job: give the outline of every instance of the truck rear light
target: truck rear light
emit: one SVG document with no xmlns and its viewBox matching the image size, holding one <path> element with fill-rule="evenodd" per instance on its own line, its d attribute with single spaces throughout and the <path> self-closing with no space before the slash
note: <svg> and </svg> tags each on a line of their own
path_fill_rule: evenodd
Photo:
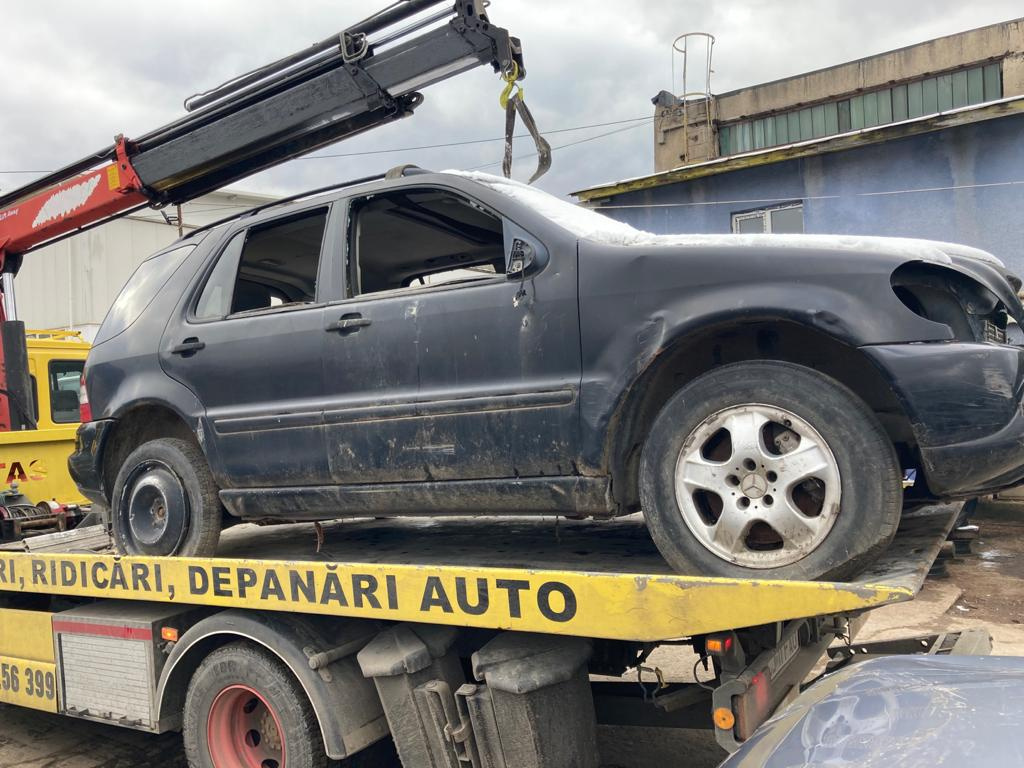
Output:
<svg viewBox="0 0 1024 768">
<path fill-rule="evenodd" d="M 92 414 L 87 392 L 85 375 L 83 373 L 80 379 L 79 404 L 80 418 L 80 422 L 85 423 L 92 421 Z"/>
</svg>

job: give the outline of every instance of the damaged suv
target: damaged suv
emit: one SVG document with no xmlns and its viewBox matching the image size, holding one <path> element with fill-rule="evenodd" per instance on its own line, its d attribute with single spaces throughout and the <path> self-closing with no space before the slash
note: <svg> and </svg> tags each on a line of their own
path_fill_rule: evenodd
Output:
<svg viewBox="0 0 1024 768">
<path fill-rule="evenodd" d="M 845 577 L 862 567 L 891 541 L 904 506 L 989 493 L 1024 480 L 1023 350 L 1006 342 L 1007 322 L 1023 320 L 1017 281 L 989 254 L 961 246 L 899 239 L 810 236 L 653 236 L 525 186 L 483 174 L 431 173 L 407 169 L 388 178 L 267 206 L 189 235 L 141 264 L 109 312 L 90 352 L 83 381 L 83 406 L 92 412 L 80 429 L 70 469 L 85 494 L 110 508 L 117 546 L 130 554 L 211 554 L 225 522 L 439 514 L 615 516 L 641 511 L 667 563 L 682 573 L 775 578 Z"/>
</svg>

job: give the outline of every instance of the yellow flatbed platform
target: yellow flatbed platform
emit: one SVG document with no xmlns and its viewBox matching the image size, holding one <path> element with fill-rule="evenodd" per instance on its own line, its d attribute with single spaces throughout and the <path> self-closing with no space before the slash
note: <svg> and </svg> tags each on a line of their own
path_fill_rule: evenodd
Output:
<svg viewBox="0 0 1024 768">
<path fill-rule="evenodd" d="M 341 521 L 324 525 L 320 547 L 313 525 L 241 526 L 225 531 L 217 558 L 120 557 L 113 554 L 49 554 L 10 552 L 0 554 L 0 591 L 120 599 L 417 622 L 635 641 L 656 641 L 808 617 L 857 612 L 914 598 L 951 527 L 958 505 L 926 508 L 906 515 L 893 544 L 868 572 L 851 582 L 812 582 L 714 578 L 674 574 L 656 552 L 639 516 L 606 522 L 541 519 L 452 518 Z"/>
</svg>

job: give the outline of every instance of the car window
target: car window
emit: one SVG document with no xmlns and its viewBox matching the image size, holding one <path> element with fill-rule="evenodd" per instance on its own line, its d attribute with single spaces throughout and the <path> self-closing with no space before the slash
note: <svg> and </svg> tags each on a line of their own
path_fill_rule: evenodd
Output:
<svg viewBox="0 0 1024 768">
<path fill-rule="evenodd" d="M 197 319 L 215 319 L 238 313 L 265 309 L 291 304 L 311 303 L 315 301 L 317 277 L 328 209 L 322 208 L 252 227 L 236 234 L 221 251 L 196 304 L 194 314 Z"/>
<path fill-rule="evenodd" d="M 504 238 L 502 220 L 476 203 L 447 190 L 418 188 L 394 191 L 353 200 L 351 207 L 349 261 L 349 296 L 362 295 L 408 287 L 486 279 L 505 274 Z"/>
<path fill-rule="evenodd" d="M 158 253 L 140 264 L 123 288 L 107 313 L 94 342 L 97 345 L 119 334 L 135 322 L 160 291 L 191 251 L 196 247 L 193 243 Z"/>
<path fill-rule="evenodd" d="M 84 365 L 84 360 L 51 360 L 48 365 L 48 374 L 51 411 L 51 417 L 54 423 L 74 423 L 80 421 L 79 400 L 79 387 Z"/>
</svg>

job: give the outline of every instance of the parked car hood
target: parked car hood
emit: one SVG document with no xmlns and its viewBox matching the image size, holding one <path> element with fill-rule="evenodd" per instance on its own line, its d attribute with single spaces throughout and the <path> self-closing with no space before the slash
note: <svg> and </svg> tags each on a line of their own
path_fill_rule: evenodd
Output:
<svg viewBox="0 0 1024 768">
<path fill-rule="evenodd" d="M 977 768 L 981 766 L 1024 765 L 1024 659 L 1012 657 L 970 656 L 907 656 L 879 658 L 850 666 L 821 680 L 763 726 L 719 768 L 790 768 L 794 767 L 849 768 Z"/>
</svg>

